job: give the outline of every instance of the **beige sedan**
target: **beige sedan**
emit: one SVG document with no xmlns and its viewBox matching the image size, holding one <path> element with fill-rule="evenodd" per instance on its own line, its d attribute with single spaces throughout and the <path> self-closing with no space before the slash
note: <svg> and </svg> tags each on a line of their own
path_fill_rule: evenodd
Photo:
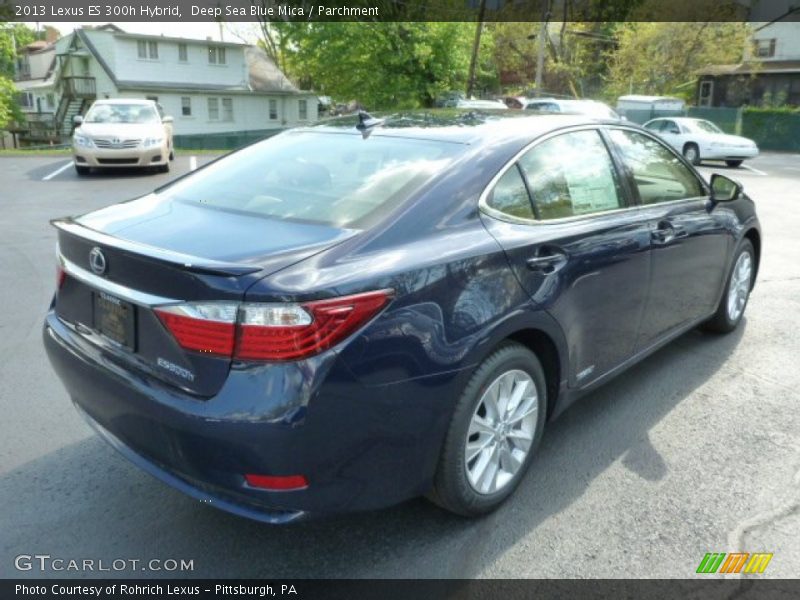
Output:
<svg viewBox="0 0 800 600">
<path fill-rule="evenodd" d="M 169 162 L 174 158 L 172 128 L 172 117 L 163 116 L 158 105 L 153 100 L 116 99 L 95 101 L 84 118 L 76 115 L 72 145 L 75 168 L 78 175 L 87 175 L 92 168 L 121 168 L 142 167 L 155 168 L 162 172 L 169 172 Z"/>
</svg>

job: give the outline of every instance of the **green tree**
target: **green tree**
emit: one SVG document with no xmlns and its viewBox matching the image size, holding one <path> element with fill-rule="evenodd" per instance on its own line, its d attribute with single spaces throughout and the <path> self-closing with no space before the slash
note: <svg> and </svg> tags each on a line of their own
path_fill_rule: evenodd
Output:
<svg viewBox="0 0 800 600">
<path fill-rule="evenodd" d="M 0 130 L 7 128 L 10 123 L 15 122 L 19 122 L 23 119 L 16 100 L 17 91 L 12 80 L 0 75 Z"/>
<path fill-rule="evenodd" d="M 475 28 L 475 23 L 453 22 L 285 22 L 270 24 L 271 39 L 264 40 L 268 50 L 275 49 L 273 56 L 300 85 L 341 100 L 356 100 L 369 109 L 413 108 L 432 105 L 437 97 L 445 91 L 465 89 Z M 495 74 L 491 62 L 492 35 L 488 31 L 482 36 L 476 89 L 494 86 Z"/>
<path fill-rule="evenodd" d="M 17 53 L 17 49 L 21 48 L 31 43 L 36 40 L 36 32 L 24 24 L 0 22 L 0 76 L 4 76 L 10 78 L 14 77 Z"/>
<path fill-rule="evenodd" d="M 619 25 L 616 31 L 617 48 L 608 54 L 609 70 L 607 80 L 606 95 L 611 98 L 628 93 L 681 96 L 688 99 L 692 97 L 698 70 L 713 64 L 729 64 L 741 61 L 748 33 L 748 24 L 740 22 L 627 22 Z"/>
<path fill-rule="evenodd" d="M 11 122 L 18 122 L 22 119 L 17 100 L 17 91 L 13 83 L 17 54 L 16 49 L 35 41 L 36 37 L 35 32 L 23 24 L 13 24 L 5 22 L 0 22 L 0 129 L 6 129 Z"/>
</svg>

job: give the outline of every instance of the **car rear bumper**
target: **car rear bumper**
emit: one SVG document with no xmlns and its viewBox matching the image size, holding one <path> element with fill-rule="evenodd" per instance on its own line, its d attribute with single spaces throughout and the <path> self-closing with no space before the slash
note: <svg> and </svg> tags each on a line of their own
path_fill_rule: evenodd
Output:
<svg viewBox="0 0 800 600">
<path fill-rule="evenodd" d="M 310 515 L 382 508 L 425 493 L 429 489 L 452 408 L 453 374 L 370 388 L 348 379 L 347 367 L 326 367 L 323 362 L 339 365 L 335 356 L 300 369 L 325 371 L 326 383 L 305 404 L 302 395 L 319 383 L 311 380 L 279 390 L 281 398 L 278 402 L 256 372 L 232 372 L 218 396 L 201 400 L 172 387 L 125 368 L 50 312 L 45 321 L 44 342 L 49 358 L 75 404 L 103 438 L 134 463 L 156 477 L 199 500 L 235 514 L 272 523 L 286 523 Z M 248 487 L 243 474 L 304 475 L 310 484 L 304 490 L 270 491 Z"/>
<path fill-rule="evenodd" d="M 163 165 L 169 162 L 169 151 L 166 143 L 159 146 L 148 148 L 118 149 L 106 149 L 73 147 L 73 155 L 76 165 L 95 168 L 123 168 L 157 166 Z"/>
</svg>

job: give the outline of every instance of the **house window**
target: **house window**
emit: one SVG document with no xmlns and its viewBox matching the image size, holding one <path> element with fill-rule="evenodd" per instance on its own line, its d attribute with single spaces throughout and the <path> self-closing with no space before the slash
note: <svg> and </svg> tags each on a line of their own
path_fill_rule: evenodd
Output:
<svg viewBox="0 0 800 600">
<path fill-rule="evenodd" d="M 32 93 L 28 92 L 21 92 L 19 95 L 19 103 L 22 108 L 33 108 L 33 97 Z"/>
<path fill-rule="evenodd" d="M 755 53 L 757 57 L 762 58 L 769 58 L 775 56 L 776 43 L 776 39 L 764 39 L 755 41 Z"/>
<path fill-rule="evenodd" d="M 48 93 L 46 96 L 46 104 L 48 109 L 51 109 L 55 108 L 55 97 L 53 93 Z"/>
<path fill-rule="evenodd" d="M 191 111 L 191 97 L 181 97 L 181 106 L 182 116 L 191 116 L 192 112 Z"/>
<path fill-rule="evenodd" d="M 231 98 L 222 98 L 222 119 L 225 121 L 233 121 L 233 104 Z"/>
<path fill-rule="evenodd" d="M 219 120 L 219 105 L 218 98 L 208 98 L 208 112 L 209 120 Z"/>
<path fill-rule="evenodd" d="M 188 54 L 187 45 L 184 43 L 178 43 L 178 60 L 181 62 L 188 62 Z"/>
<path fill-rule="evenodd" d="M 23 57 L 18 58 L 17 63 L 17 69 L 19 78 L 21 79 L 30 78 L 30 68 L 29 59 L 27 55 Z"/>
<path fill-rule="evenodd" d="M 277 104 L 277 100 L 273 99 L 269 99 L 269 120 L 277 120 L 278 116 Z"/>
<path fill-rule="evenodd" d="M 222 65 L 226 64 L 226 53 L 224 47 L 208 47 L 208 55 L 210 64 L 218 64 Z"/>
<path fill-rule="evenodd" d="M 139 59 L 145 59 L 158 60 L 158 43 L 154 41 L 138 40 L 137 43 L 137 55 Z"/>
<path fill-rule="evenodd" d="M 301 98 L 298 102 L 298 110 L 299 120 L 307 120 L 308 116 L 307 105 L 307 100 Z"/>
</svg>

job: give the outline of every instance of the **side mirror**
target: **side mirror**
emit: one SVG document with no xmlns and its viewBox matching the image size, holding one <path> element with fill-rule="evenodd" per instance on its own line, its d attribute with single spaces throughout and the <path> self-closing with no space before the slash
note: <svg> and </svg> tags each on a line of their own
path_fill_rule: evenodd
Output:
<svg viewBox="0 0 800 600">
<path fill-rule="evenodd" d="M 172 116 L 164 116 L 162 119 L 162 123 L 173 123 L 174 119 Z"/>
<path fill-rule="evenodd" d="M 83 116 L 79 115 L 77 115 L 73 117 L 73 124 L 76 126 L 80 126 L 83 122 Z"/>
<path fill-rule="evenodd" d="M 738 198 L 742 192 L 742 188 L 741 184 L 723 175 L 714 173 L 711 177 L 711 200 L 715 202 L 725 202 L 734 200 Z"/>
<path fill-rule="evenodd" d="M 669 129 L 669 133 L 674 134 L 680 134 L 680 130 L 678 128 L 674 127 Z"/>
</svg>

